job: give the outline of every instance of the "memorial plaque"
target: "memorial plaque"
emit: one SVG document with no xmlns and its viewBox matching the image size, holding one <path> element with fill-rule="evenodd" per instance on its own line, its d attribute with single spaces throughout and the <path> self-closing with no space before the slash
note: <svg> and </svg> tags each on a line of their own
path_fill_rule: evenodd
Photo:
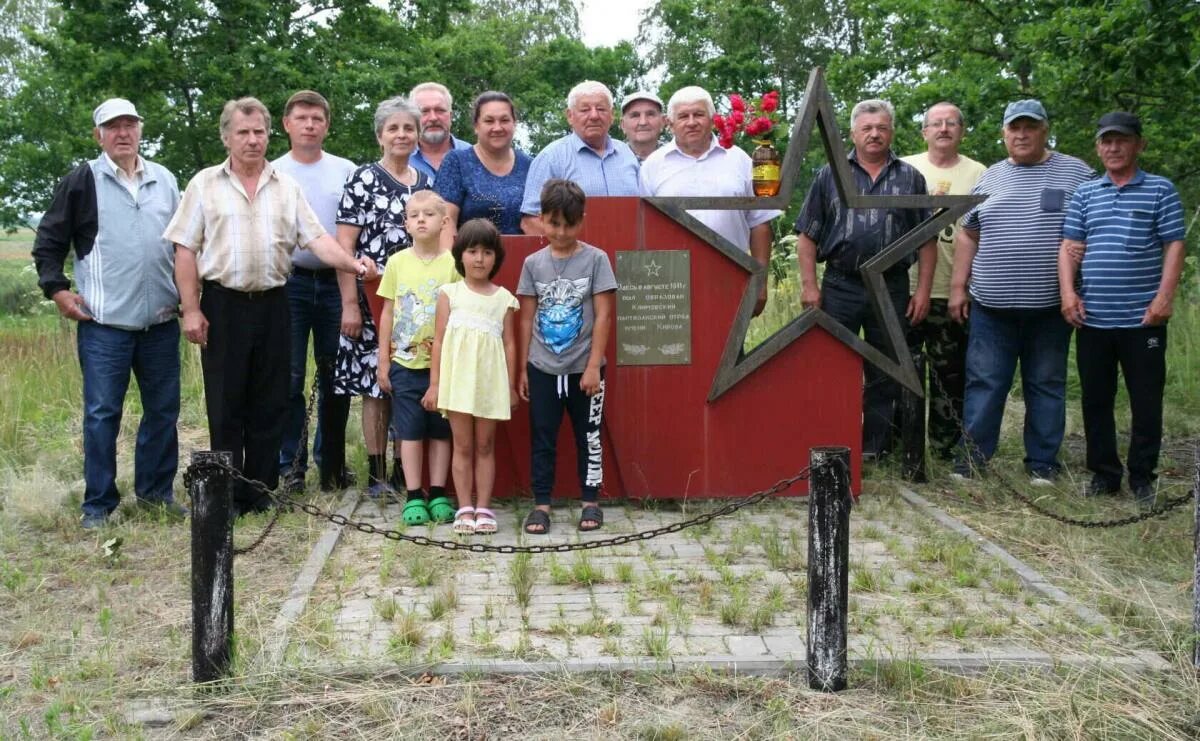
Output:
<svg viewBox="0 0 1200 741">
<path fill-rule="evenodd" d="M 685 250 L 626 250 L 616 252 L 616 276 L 619 284 L 616 312 L 617 365 L 686 365 L 691 363 L 691 304 L 690 253 Z"/>
</svg>

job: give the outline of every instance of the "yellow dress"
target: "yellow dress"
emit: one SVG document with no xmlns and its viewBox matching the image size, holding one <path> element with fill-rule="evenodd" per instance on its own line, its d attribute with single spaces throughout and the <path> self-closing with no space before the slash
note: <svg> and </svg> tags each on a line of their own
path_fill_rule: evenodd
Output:
<svg viewBox="0 0 1200 741">
<path fill-rule="evenodd" d="M 464 281 L 444 285 L 439 288 L 448 298 L 450 311 L 441 347 L 438 396 L 438 409 L 444 413 L 451 411 L 465 413 L 476 417 L 501 420 L 510 419 L 510 384 L 503 342 L 503 323 L 506 312 L 517 309 L 518 303 L 512 293 L 500 286 L 490 297 L 472 291 Z"/>
</svg>

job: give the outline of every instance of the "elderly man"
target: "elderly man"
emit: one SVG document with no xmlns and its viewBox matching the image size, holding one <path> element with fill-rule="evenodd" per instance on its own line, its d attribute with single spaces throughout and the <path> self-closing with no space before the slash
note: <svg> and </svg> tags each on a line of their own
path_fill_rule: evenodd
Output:
<svg viewBox="0 0 1200 741">
<path fill-rule="evenodd" d="M 117 98 L 104 101 L 93 111 L 93 135 L 103 154 L 77 167 L 62 179 L 38 227 L 33 252 L 42 291 L 64 317 L 77 322 L 77 345 L 83 384 L 83 451 L 85 490 L 82 506 L 82 526 L 91 530 L 104 524 L 121 499 L 116 482 L 116 447 L 131 370 L 136 375 L 143 410 L 136 441 L 134 491 L 140 503 L 155 505 L 176 516 L 186 513 L 172 498 L 178 451 L 176 426 L 180 405 L 178 297 L 172 278 L 174 260 L 171 244 L 160 236 L 180 200 L 176 179 L 168 170 L 138 155 L 143 122 L 131 101 Z M 66 257 L 73 247 L 76 293 L 63 271 Z"/>
<path fill-rule="evenodd" d="M 1060 315 L 1056 264 L 1066 206 L 1077 187 L 1095 174 L 1080 160 L 1048 149 L 1049 126 L 1046 111 L 1039 101 L 1030 99 L 1013 102 L 1005 110 L 1002 134 L 1009 157 L 986 169 L 972 192 L 989 196 L 965 216 L 956 241 L 949 310 L 957 322 L 970 320 L 964 401 L 964 434 L 953 474 L 955 478 L 972 477 L 993 455 L 997 447 L 1004 408 L 1019 360 L 1025 408 L 1024 438 L 1026 470 L 1033 485 L 1048 486 L 1061 469 L 1057 459 L 1065 428 L 1066 365 L 1071 328 Z"/>
<path fill-rule="evenodd" d="M 725 197 L 754 196 L 751 158 L 740 148 L 723 149 L 717 142 L 712 123 L 715 108 L 710 94 L 702 88 L 692 86 L 680 89 L 670 98 L 667 110 L 673 140 L 647 158 L 640 171 L 641 194 L 647 196 L 710 196 Z M 696 210 L 688 213 L 765 266 L 768 262 L 773 238 L 771 221 L 780 215 L 779 210 Z M 765 284 L 754 314 L 760 313 L 766 301 Z"/>
<path fill-rule="evenodd" d="M 639 162 L 643 162 L 659 148 L 659 138 L 664 127 L 663 108 L 661 99 L 653 93 L 646 91 L 637 91 L 628 95 L 622 100 L 620 125 L 627 143 Z"/>
<path fill-rule="evenodd" d="M 310 250 L 326 264 L 343 271 L 376 275 L 373 262 L 351 258 L 326 232 L 295 180 L 273 167 L 265 158 L 270 130 L 270 115 L 264 105 L 253 97 L 226 102 L 220 117 L 220 135 L 229 155 L 224 163 L 202 170 L 190 182 L 164 236 L 176 245 L 175 276 L 179 291 L 185 336 L 200 345 L 211 448 L 232 452 L 234 464 L 249 478 L 272 490 L 278 482 L 280 444 L 287 411 L 290 346 L 289 308 L 285 285 L 291 265 L 291 255 L 297 244 Z M 233 494 L 236 514 L 266 510 L 271 500 L 255 487 L 240 485 Z"/>
<path fill-rule="evenodd" d="M 289 407 L 281 445 L 279 465 L 289 491 L 302 491 L 307 467 L 307 450 L 299 446 L 307 408 L 304 395 L 309 337 L 311 332 L 319 393 L 317 420 L 312 436 L 314 457 L 319 467 L 321 488 L 327 490 L 345 487 L 345 431 L 350 405 L 349 397 L 332 393 L 332 376 L 341 324 L 341 301 L 336 271 L 307 249 L 299 246 L 292 254 L 292 273 L 286 285 L 291 325 Z M 325 152 L 322 147 L 330 126 L 330 108 L 327 100 L 315 91 L 301 90 L 290 97 L 285 106 L 282 122 L 291 144 L 290 151 L 271 163 L 276 169 L 291 176 L 299 184 L 308 203 L 328 233 L 336 232 L 336 214 L 346 180 L 356 167 L 352 162 Z"/>
<path fill-rule="evenodd" d="M 456 138 L 450 132 L 453 114 L 451 94 L 445 86 L 436 82 L 425 82 L 417 85 L 410 91 L 409 100 L 419 109 L 421 116 L 417 150 L 410 157 L 409 164 L 426 175 L 433 182 L 446 154 L 453 149 L 469 149 L 471 144 Z"/>
<path fill-rule="evenodd" d="M 913 326 L 909 334 L 909 347 L 915 353 L 924 353 L 927 367 L 927 395 L 929 410 L 929 437 L 934 453 L 944 460 L 952 460 L 960 437 L 967 338 L 965 326 L 951 320 L 948 308 L 950 276 L 953 265 L 954 239 L 959 227 L 957 223 L 946 227 L 938 236 L 938 254 L 932 284 L 929 314 L 924 321 Z M 901 159 L 921 171 L 931 195 L 968 195 L 986 168 L 980 163 L 958 152 L 964 135 L 964 118 L 958 107 L 948 102 L 940 102 L 928 109 L 923 117 L 922 134 L 928 148 L 924 153 L 909 155 Z M 919 283 L 915 271 L 910 277 L 910 289 L 915 292 Z"/>
<path fill-rule="evenodd" d="M 573 132 L 547 145 L 534 159 L 526 181 L 522 206 L 522 230 L 528 234 L 541 234 L 540 213 L 540 196 L 542 187 L 548 179 L 559 178 L 575 181 L 587 196 L 639 196 L 638 173 L 639 163 L 629 146 L 610 137 L 608 132 L 613 122 L 613 97 L 607 87 L 596 81 L 585 81 L 575 86 L 568 94 L 566 115 Z"/>
<path fill-rule="evenodd" d="M 1137 159 L 1145 147 L 1140 119 L 1126 112 L 1112 112 L 1100 118 L 1095 149 L 1106 171 L 1102 177 L 1079 186 L 1068 206 L 1058 262 L 1061 311 L 1065 320 L 1076 328 L 1076 349 L 1087 450 L 1087 466 L 1093 475 L 1085 493 L 1093 495 L 1119 492 L 1124 473 L 1117 449 L 1114 412 L 1118 367 L 1126 382 L 1132 418 L 1127 464 L 1131 491 L 1142 508 L 1155 504 L 1155 471 L 1161 446 L 1163 394 L 1166 374 L 1167 323 L 1185 259 L 1185 227 L 1181 202 L 1174 185 L 1168 179 L 1141 171 Z M 1071 252 L 1082 252 L 1082 265 Z M 1081 282 L 1076 292 L 1076 276 L 1081 271 Z"/>
<path fill-rule="evenodd" d="M 866 342 L 887 353 L 886 327 L 874 315 L 860 271 L 862 264 L 921 223 L 929 215 L 926 209 L 847 209 L 838 197 L 831 167 L 827 164 L 818 172 L 795 224 L 798 258 L 802 282 L 801 299 L 805 308 L 819 308 L 856 334 L 862 329 Z M 891 149 L 894 130 L 894 109 L 888 101 L 867 99 L 855 105 L 851 114 L 851 138 L 854 146 L 848 157 L 857 192 L 866 195 L 926 195 L 926 181 L 917 169 L 896 157 Z M 876 461 L 890 453 L 893 435 L 893 416 L 899 393 L 897 384 L 871 365 L 866 370 L 864 389 L 863 459 Z M 902 328 L 921 323 L 928 311 L 932 277 L 936 259 L 935 239 L 919 247 L 918 287 L 910 300 L 908 274 L 912 259 L 903 260 L 884 274 L 885 282 Z M 818 289 L 815 263 L 826 262 L 823 279 Z"/>
</svg>

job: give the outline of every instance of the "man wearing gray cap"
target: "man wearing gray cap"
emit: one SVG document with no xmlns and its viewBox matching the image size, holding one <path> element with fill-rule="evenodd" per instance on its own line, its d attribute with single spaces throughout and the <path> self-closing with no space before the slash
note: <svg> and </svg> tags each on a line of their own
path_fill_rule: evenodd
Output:
<svg viewBox="0 0 1200 741">
<path fill-rule="evenodd" d="M 1076 328 L 1076 350 L 1087 451 L 1087 466 L 1093 475 L 1085 495 L 1119 493 L 1124 472 L 1117 449 L 1114 412 L 1118 367 L 1125 380 L 1131 411 L 1131 430 L 1127 463 L 1130 488 L 1141 507 L 1155 503 L 1155 472 L 1162 438 L 1162 408 L 1166 371 L 1167 322 L 1185 259 L 1185 227 L 1182 205 L 1174 185 L 1168 179 L 1141 171 L 1137 158 L 1145 146 L 1139 117 L 1125 112 L 1110 112 L 1099 120 L 1095 149 L 1106 170 L 1102 177 L 1079 186 L 1068 206 L 1058 261 L 1062 316 Z"/>
<path fill-rule="evenodd" d="M 1002 133 L 1009 157 L 987 168 L 971 192 L 989 197 L 965 215 L 956 242 L 948 311 L 957 322 L 970 320 L 964 400 L 964 437 L 955 463 L 954 477 L 967 479 L 983 468 L 995 452 L 1008 393 L 1019 360 L 1025 408 L 1024 437 L 1024 465 L 1033 485 L 1049 485 L 1060 470 L 1058 455 L 1065 428 L 1066 366 L 1071 330 L 1059 312 L 1057 259 L 1066 207 L 1076 189 L 1095 174 L 1082 160 L 1047 149 L 1049 128 L 1047 112 L 1039 101 L 1030 99 L 1013 102 L 1005 110 Z"/>
<path fill-rule="evenodd" d="M 621 108 L 622 113 L 620 124 L 627 143 L 639 162 L 643 161 L 651 154 L 659 148 L 659 138 L 664 127 L 663 106 L 662 100 L 652 92 L 640 90 L 623 97 Z"/>
<path fill-rule="evenodd" d="M 174 246 L 161 236 L 180 199 L 175 177 L 168 170 L 139 156 L 142 121 L 131 101 L 117 98 L 106 100 L 93 111 L 94 136 L 103 151 L 99 157 L 78 166 L 60 181 L 49 207 L 38 226 L 33 253 L 43 294 L 54 301 L 61 315 L 77 323 L 77 346 L 83 382 L 83 441 L 85 486 L 82 523 L 88 530 L 103 525 L 118 505 L 120 496 L 116 480 L 116 446 L 131 370 L 137 378 L 143 412 L 136 439 L 134 489 L 138 501 L 179 517 L 187 512 L 173 499 L 173 483 L 177 468 L 177 421 L 180 403 L 178 296 L 173 278 Z M 73 248 L 75 292 L 63 271 L 65 259 Z"/>
</svg>

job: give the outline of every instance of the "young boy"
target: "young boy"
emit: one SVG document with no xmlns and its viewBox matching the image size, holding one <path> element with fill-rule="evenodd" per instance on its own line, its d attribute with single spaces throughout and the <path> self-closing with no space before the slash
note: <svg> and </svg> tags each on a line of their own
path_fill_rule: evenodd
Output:
<svg viewBox="0 0 1200 741">
<path fill-rule="evenodd" d="M 384 302 L 380 321 L 378 376 L 379 387 L 392 398 L 392 423 L 399 445 L 407 500 L 403 509 L 403 521 L 409 525 L 421 525 L 432 519 L 439 523 L 452 521 L 455 510 L 445 491 L 451 457 L 450 425 L 439 413 L 423 410 L 421 400 L 429 386 L 431 355 L 438 287 L 460 279 L 451 251 L 440 247 L 440 236 L 446 221 L 446 204 L 434 191 L 422 190 L 413 194 L 406 205 L 406 228 L 413 242 L 410 248 L 397 253 L 388 261 L 378 291 Z M 430 492 L 428 502 L 422 487 L 426 439 L 429 443 Z"/>
<path fill-rule="evenodd" d="M 541 217 L 548 246 L 530 255 L 524 262 L 517 290 L 520 305 L 519 358 L 519 388 L 521 397 L 530 403 L 532 486 L 536 506 L 525 519 L 524 530 L 534 535 L 549 532 L 551 494 L 555 478 L 556 442 L 564 408 L 568 412 L 574 433 L 582 503 L 579 531 L 592 531 L 603 526 L 603 513 L 597 503 L 602 474 L 600 429 L 604 396 L 603 368 L 614 309 L 617 284 L 609 259 L 603 251 L 577 240 L 584 214 L 586 197 L 580 187 L 570 180 L 552 179 L 545 182 L 541 194 Z"/>
</svg>

